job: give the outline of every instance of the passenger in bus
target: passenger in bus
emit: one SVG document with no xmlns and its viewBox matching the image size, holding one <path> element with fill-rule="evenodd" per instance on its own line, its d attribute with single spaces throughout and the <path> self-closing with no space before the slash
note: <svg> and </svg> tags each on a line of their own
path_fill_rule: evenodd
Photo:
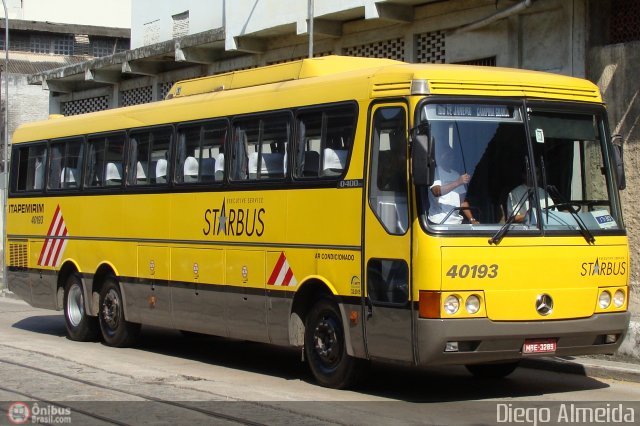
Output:
<svg viewBox="0 0 640 426">
<path fill-rule="evenodd" d="M 466 173 L 461 174 L 454 168 L 455 158 L 452 148 L 445 146 L 438 149 L 436 153 L 436 163 L 435 178 L 433 183 L 428 192 L 429 200 L 429 210 L 428 219 L 431 224 L 461 224 L 463 219 L 460 212 L 466 191 L 466 186 L 472 177 Z"/>
</svg>

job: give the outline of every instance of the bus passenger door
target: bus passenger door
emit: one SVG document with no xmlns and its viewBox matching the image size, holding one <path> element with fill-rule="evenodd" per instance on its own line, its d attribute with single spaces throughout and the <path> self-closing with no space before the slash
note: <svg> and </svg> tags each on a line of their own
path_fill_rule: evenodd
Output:
<svg viewBox="0 0 640 426">
<path fill-rule="evenodd" d="M 366 345 L 369 357 L 408 361 L 413 361 L 412 338 L 412 319 L 410 281 L 410 261 L 411 233 L 409 227 L 409 211 L 407 173 L 407 106 L 399 103 L 374 106 L 371 113 L 369 172 L 367 187 L 367 205 L 365 209 L 364 252 L 364 314 Z"/>
</svg>

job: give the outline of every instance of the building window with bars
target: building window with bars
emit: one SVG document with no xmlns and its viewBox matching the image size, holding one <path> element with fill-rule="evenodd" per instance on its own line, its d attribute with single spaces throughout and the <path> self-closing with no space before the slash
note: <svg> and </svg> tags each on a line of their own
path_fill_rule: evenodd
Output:
<svg viewBox="0 0 640 426">
<path fill-rule="evenodd" d="M 611 0 L 611 15 L 609 29 L 609 34 L 610 43 L 614 44 L 640 40 L 640 2 L 637 0 Z"/>
<path fill-rule="evenodd" d="M 33 53 L 50 53 L 51 49 L 51 41 L 48 37 L 44 36 L 38 36 L 32 35 L 30 41 L 30 51 Z"/>
<path fill-rule="evenodd" d="M 445 63 L 446 59 L 445 52 L 445 45 L 446 37 L 444 31 L 434 31 L 418 34 L 416 35 L 415 46 L 416 51 L 415 54 L 415 60 L 419 63 Z"/>
<path fill-rule="evenodd" d="M 53 39 L 53 54 L 60 55 L 74 55 L 74 39 L 73 35 L 64 35 L 62 36 L 58 36 Z"/>
<path fill-rule="evenodd" d="M 91 54 L 95 57 L 101 57 L 111 55 L 117 51 L 116 39 L 112 39 L 99 37 L 91 37 Z"/>
<path fill-rule="evenodd" d="M 469 60 L 457 62 L 454 63 L 456 64 L 466 65 L 483 66 L 488 66 L 495 67 L 496 65 L 496 56 L 493 56 L 489 57 L 481 58 Z"/>
<path fill-rule="evenodd" d="M 347 56 L 369 57 L 378 58 L 388 58 L 403 61 L 405 56 L 404 41 L 402 38 L 396 38 L 363 45 L 353 46 L 347 47 L 343 49 L 343 54 Z"/>
</svg>

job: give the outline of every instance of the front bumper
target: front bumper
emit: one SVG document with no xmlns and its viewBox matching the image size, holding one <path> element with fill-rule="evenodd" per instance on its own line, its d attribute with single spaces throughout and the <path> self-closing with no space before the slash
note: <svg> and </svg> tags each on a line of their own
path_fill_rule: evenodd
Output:
<svg viewBox="0 0 640 426">
<path fill-rule="evenodd" d="M 595 314 L 588 318 L 551 321 L 492 321 L 486 318 L 474 319 L 417 319 L 418 360 L 420 365 L 467 364 L 517 360 L 530 357 L 555 355 L 561 356 L 612 353 L 617 350 L 626 334 L 630 318 L 630 312 Z M 521 353 L 525 339 L 538 339 L 553 338 L 557 339 L 557 352 L 531 355 Z M 445 352 L 446 342 L 461 342 L 459 352 Z M 604 343 L 604 335 L 615 334 L 620 336 L 616 342 L 610 344 Z"/>
</svg>

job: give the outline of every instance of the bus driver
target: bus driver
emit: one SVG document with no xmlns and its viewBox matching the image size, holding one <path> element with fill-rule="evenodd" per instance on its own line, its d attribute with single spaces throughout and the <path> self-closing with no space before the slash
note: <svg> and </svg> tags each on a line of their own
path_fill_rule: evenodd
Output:
<svg viewBox="0 0 640 426">
<path fill-rule="evenodd" d="M 450 147 L 445 146 L 438 149 L 434 182 L 430 188 L 428 193 L 429 199 L 429 212 L 428 219 L 431 224 L 461 224 L 463 219 L 459 212 L 461 205 L 466 193 L 466 186 L 472 177 L 467 173 L 461 174 L 454 167 L 454 161 L 455 159 L 453 151 Z"/>
</svg>

